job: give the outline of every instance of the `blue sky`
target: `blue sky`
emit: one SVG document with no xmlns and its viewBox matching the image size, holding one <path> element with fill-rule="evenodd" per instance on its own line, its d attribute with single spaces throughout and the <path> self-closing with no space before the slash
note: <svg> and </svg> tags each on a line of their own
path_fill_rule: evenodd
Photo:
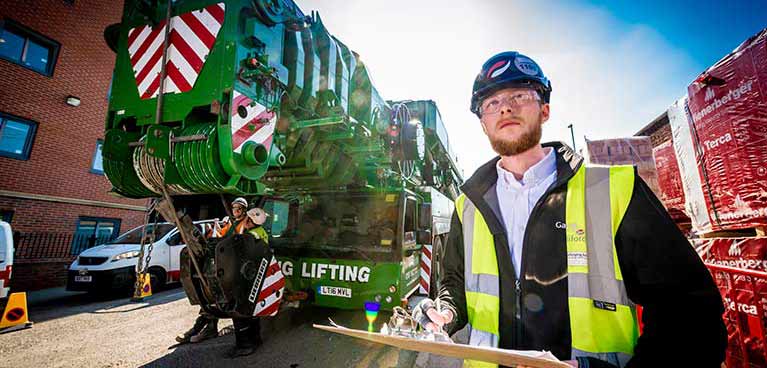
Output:
<svg viewBox="0 0 767 368">
<path fill-rule="evenodd" d="M 643 24 L 657 30 L 672 46 L 685 50 L 692 58 L 704 68 L 714 63 L 750 36 L 767 27 L 767 0 L 734 1 L 712 0 L 663 1 L 659 0 L 633 1 L 599 0 L 572 1 L 577 4 L 605 9 L 626 24 Z"/>
<path fill-rule="evenodd" d="M 767 26 L 767 0 L 757 2 L 731 1 L 735 4 L 705 0 L 675 3 L 671 1 L 575 0 L 485 0 L 479 1 L 451 0 L 389 0 L 385 1 L 295 0 L 305 13 L 318 9 L 328 31 L 361 55 L 383 97 L 390 100 L 429 99 L 436 101 L 451 138 L 450 143 L 466 176 L 495 155 L 475 116 L 468 111 L 472 83 L 483 62 L 498 51 L 516 50 L 536 60 L 552 82 L 551 118 L 543 127 L 543 141 L 571 142 L 569 124 L 574 124 L 577 148 L 584 147 L 584 138 L 595 139 L 632 136 L 686 94 L 687 85 L 700 73 L 728 53 L 748 37 Z"/>
</svg>

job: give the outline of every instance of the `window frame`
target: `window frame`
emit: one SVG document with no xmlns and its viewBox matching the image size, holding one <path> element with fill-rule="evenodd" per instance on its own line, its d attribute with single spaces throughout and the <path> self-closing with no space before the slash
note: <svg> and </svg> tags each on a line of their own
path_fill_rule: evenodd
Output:
<svg viewBox="0 0 767 368">
<path fill-rule="evenodd" d="M 278 238 L 291 229 L 291 220 L 295 222 L 295 214 L 291 217 L 291 209 L 294 204 L 289 201 L 284 199 L 270 198 L 264 203 L 264 209 L 271 215 L 266 220 L 266 221 L 263 225 L 264 228 L 270 236 Z M 282 206 L 284 205 L 287 213 L 284 220 L 280 218 L 274 208 L 278 205 Z M 284 226 L 278 234 L 274 234 L 273 228 L 275 224 L 275 218 L 280 224 L 284 222 Z"/>
<path fill-rule="evenodd" d="M 96 222 L 93 233 L 89 235 L 95 239 L 98 239 L 97 235 L 98 231 L 98 224 L 101 222 L 112 222 L 114 229 L 109 241 L 116 239 L 120 234 L 121 219 L 117 218 L 98 217 L 90 216 L 78 216 L 72 238 L 71 251 L 72 255 L 78 255 L 85 250 L 91 248 L 87 244 L 84 246 L 78 243 L 83 241 L 83 238 L 78 237 L 80 226 L 83 221 L 92 221 Z"/>
<path fill-rule="evenodd" d="M 185 245 L 187 244 L 182 244 L 183 240 L 183 238 L 181 238 L 181 234 L 179 230 L 174 230 L 172 233 L 168 234 L 168 236 L 165 242 L 167 245 L 171 247 L 179 245 Z M 173 242 L 175 241 L 174 238 L 176 238 L 177 236 L 179 242 L 174 244 Z M 155 239 L 155 241 L 159 241 L 161 239 Z"/>
<path fill-rule="evenodd" d="M 401 205 L 402 205 L 400 226 L 400 232 L 401 236 L 400 238 L 403 254 L 411 250 L 417 249 L 418 245 L 417 242 L 418 220 L 417 222 L 418 214 L 418 199 L 414 196 L 406 193 L 400 197 L 402 197 Z M 408 211 L 411 207 L 408 203 L 412 202 L 412 223 L 413 226 L 412 231 L 407 231 L 407 223 Z"/>
<path fill-rule="evenodd" d="M 412 231 L 414 232 L 418 230 L 418 223 L 417 219 L 418 207 L 418 202 L 416 198 L 412 196 L 405 196 L 404 210 L 403 215 L 403 235 L 408 229 L 408 225 L 412 225 Z M 411 224 L 408 224 L 408 212 L 412 207 L 412 213 Z"/>
<path fill-rule="evenodd" d="M 14 210 L 4 209 L 0 209 L 0 220 L 4 221 L 10 224 L 12 222 L 14 214 Z"/>
<path fill-rule="evenodd" d="M 101 145 L 102 153 L 102 157 L 103 155 L 103 144 L 104 140 L 102 139 L 98 139 L 96 144 L 92 158 L 89 172 L 94 174 L 101 175 L 105 175 L 103 170 L 103 156 L 102 159 L 102 169 L 100 170 L 99 170 L 94 167 L 96 162 L 97 155 L 99 151 L 99 145 Z"/>
<path fill-rule="evenodd" d="M 100 222 L 112 222 L 114 225 L 113 239 L 120 235 L 120 228 L 122 219 L 117 218 L 99 217 L 89 216 L 79 216 L 76 223 L 75 232 L 77 232 L 80 226 L 81 222 L 86 221 L 94 221 L 98 224 Z M 94 236 L 96 233 L 98 229 L 94 229 Z"/>
<path fill-rule="evenodd" d="M 37 131 L 38 123 L 32 120 L 24 118 L 11 114 L 0 111 L 0 131 L 2 130 L 5 121 L 10 120 L 21 123 L 27 124 L 30 128 L 30 130 L 26 140 L 22 154 L 18 154 L 10 152 L 4 151 L 0 148 L 0 157 L 4 157 L 26 161 L 29 160 L 33 146 Z"/>
<path fill-rule="evenodd" d="M 61 44 L 53 39 L 31 29 L 18 22 L 8 18 L 0 19 L 0 30 L 9 30 L 19 36 L 24 38 L 24 44 L 22 52 L 22 60 L 18 61 L 0 55 L 0 59 L 4 60 L 45 76 L 49 77 L 53 77 L 54 72 L 60 52 Z M 23 58 L 25 57 L 31 40 L 49 50 L 49 58 L 45 71 L 41 71 L 24 64 Z"/>
<path fill-rule="evenodd" d="M 172 230 L 162 237 L 155 239 L 155 242 L 160 241 L 164 237 L 166 238 L 165 242 L 168 246 L 172 247 L 181 245 L 185 246 L 184 240 L 182 237 L 181 233 L 177 227 Z M 202 224 L 210 223 L 212 222 L 206 222 L 204 223 L 195 223 L 194 225 L 197 229 L 199 231 L 204 235 Z M 179 243 L 173 244 L 172 241 L 174 237 L 178 237 Z"/>
</svg>

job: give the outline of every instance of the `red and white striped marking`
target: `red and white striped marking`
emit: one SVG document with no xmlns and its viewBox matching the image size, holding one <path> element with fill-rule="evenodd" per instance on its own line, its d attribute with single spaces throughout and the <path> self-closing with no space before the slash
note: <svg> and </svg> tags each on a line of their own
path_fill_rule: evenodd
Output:
<svg viewBox="0 0 767 368">
<path fill-rule="evenodd" d="M 231 118 L 232 145 L 234 152 L 239 153 L 246 142 L 255 142 L 263 145 L 268 151 L 270 148 L 277 118 L 275 113 L 269 110 L 264 106 L 259 104 L 243 94 L 235 90 L 233 96 Z M 238 108 L 243 107 L 246 113 L 244 118 L 239 114 Z"/>
<path fill-rule="evenodd" d="M 186 92 L 192 89 L 223 24 L 225 12 L 225 4 L 221 2 L 196 10 L 172 17 L 170 21 L 170 27 L 164 93 L 179 93 Z M 144 25 L 133 28 L 128 32 L 128 49 L 139 95 L 141 99 L 149 99 L 157 96 L 160 85 L 160 78 L 166 22 L 162 22 L 153 28 L 149 25 Z"/>
<path fill-rule="evenodd" d="M 267 269 L 265 277 L 256 300 L 256 304 L 253 315 L 257 317 L 268 316 L 273 316 L 277 314 L 284 293 L 285 281 L 284 276 L 275 257 L 273 255 Z"/>
<path fill-rule="evenodd" d="M 9 286 L 11 275 L 12 269 L 12 265 L 7 265 L 4 270 L 0 270 L 0 298 L 4 298 L 9 296 L 10 284 Z"/>
<path fill-rule="evenodd" d="M 428 295 L 430 290 L 430 283 L 432 260 L 432 245 L 423 245 L 421 254 L 420 269 L 420 280 L 419 293 L 421 294 Z"/>
</svg>

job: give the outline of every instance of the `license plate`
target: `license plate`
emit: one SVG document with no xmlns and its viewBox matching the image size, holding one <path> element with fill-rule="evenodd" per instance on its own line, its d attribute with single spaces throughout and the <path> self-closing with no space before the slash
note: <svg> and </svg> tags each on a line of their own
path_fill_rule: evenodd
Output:
<svg viewBox="0 0 767 368">
<path fill-rule="evenodd" d="M 352 297 L 352 292 L 350 288 L 337 287 L 329 286 L 320 286 L 319 291 L 319 295 L 332 296 L 350 298 Z"/>
<path fill-rule="evenodd" d="M 91 282 L 92 280 L 92 276 L 88 275 L 89 276 L 75 276 L 74 279 L 75 282 Z"/>
</svg>

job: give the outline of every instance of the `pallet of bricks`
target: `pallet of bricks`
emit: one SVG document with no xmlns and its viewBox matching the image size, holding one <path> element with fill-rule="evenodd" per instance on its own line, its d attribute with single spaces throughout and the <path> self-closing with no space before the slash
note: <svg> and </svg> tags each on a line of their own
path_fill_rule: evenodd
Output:
<svg viewBox="0 0 767 368">
<path fill-rule="evenodd" d="M 700 75 L 688 88 L 688 95 L 672 105 L 667 112 L 673 140 L 655 147 L 654 153 L 659 181 L 660 197 L 670 212 L 681 211 L 690 218 L 691 242 L 709 268 L 721 292 L 725 307 L 724 318 L 728 333 L 727 367 L 767 367 L 767 248 L 767 133 L 767 28 L 743 43 L 731 53 Z"/>
<path fill-rule="evenodd" d="M 650 137 L 634 136 L 635 137 L 594 140 L 586 139 L 586 159 L 589 164 L 606 165 L 635 165 L 638 174 L 653 192 L 664 204 L 672 219 L 685 234 L 691 234 L 690 219 L 684 208 L 684 194 L 675 156 L 670 141 L 662 144 L 663 149 L 659 152 L 657 146 L 654 150 Z"/>
</svg>

